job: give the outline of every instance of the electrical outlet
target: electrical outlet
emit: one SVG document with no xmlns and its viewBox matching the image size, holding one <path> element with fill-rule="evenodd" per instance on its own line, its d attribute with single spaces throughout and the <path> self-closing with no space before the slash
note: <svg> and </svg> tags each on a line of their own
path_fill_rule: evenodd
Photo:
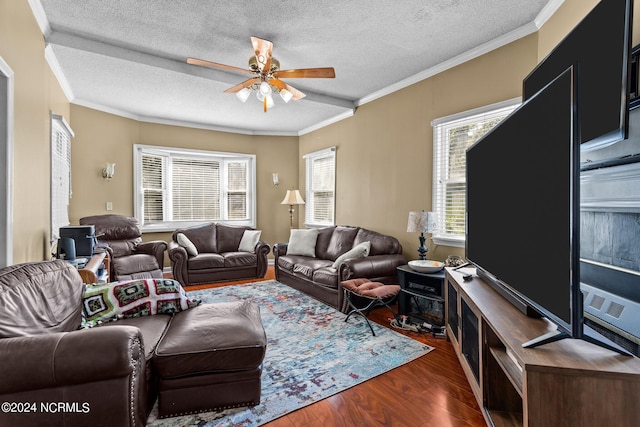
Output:
<svg viewBox="0 0 640 427">
<path fill-rule="evenodd" d="M 112 202 L 106 202 L 106 210 L 108 211 L 112 211 L 113 209 L 113 207 Z"/>
</svg>

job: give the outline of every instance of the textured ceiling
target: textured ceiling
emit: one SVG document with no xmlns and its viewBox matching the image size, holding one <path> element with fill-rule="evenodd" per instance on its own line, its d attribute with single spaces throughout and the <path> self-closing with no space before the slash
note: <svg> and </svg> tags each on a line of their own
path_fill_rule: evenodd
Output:
<svg viewBox="0 0 640 427">
<path fill-rule="evenodd" d="M 290 0 L 237 1 L 169 0 L 29 0 L 47 41 L 47 57 L 73 103 L 142 120 L 181 124 L 253 134 L 298 135 L 353 114 L 357 106 L 535 31 L 563 0 L 405 0 L 399 2 L 362 0 L 336 1 Z M 253 97 L 243 104 L 234 95 L 222 93 L 226 89 L 246 79 L 248 75 L 188 65 L 185 61 L 188 56 L 244 68 L 252 54 L 251 35 L 273 41 L 273 54 L 280 62 L 283 69 L 333 66 L 336 72 L 336 79 L 286 79 L 287 83 L 306 93 L 307 98 L 286 104 L 276 97 L 276 105 L 265 114 L 260 103 Z"/>
</svg>

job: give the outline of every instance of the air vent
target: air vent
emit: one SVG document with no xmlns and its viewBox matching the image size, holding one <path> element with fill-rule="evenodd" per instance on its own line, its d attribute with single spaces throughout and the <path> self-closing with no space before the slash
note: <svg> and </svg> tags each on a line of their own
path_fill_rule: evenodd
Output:
<svg viewBox="0 0 640 427">
<path fill-rule="evenodd" d="M 597 310 L 601 310 L 602 307 L 605 301 L 606 300 L 602 297 L 598 295 L 594 295 L 592 300 L 589 305 L 591 307 Z"/>
<path fill-rule="evenodd" d="M 625 307 L 622 305 L 612 301 L 609 307 L 605 313 L 617 319 L 620 318 L 621 315 Z"/>
</svg>

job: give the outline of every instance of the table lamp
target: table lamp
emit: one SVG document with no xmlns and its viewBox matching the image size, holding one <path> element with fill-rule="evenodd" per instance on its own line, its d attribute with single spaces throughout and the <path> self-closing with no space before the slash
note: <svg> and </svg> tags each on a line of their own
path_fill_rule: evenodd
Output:
<svg viewBox="0 0 640 427">
<path fill-rule="evenodd" d="M 419 259 L 424 261 L 426 258 L 426 254 L 428 250 L 425 244 L 425 238 L 424 233 L 433 233 L 437 228 L 437 217 L 435 212 L 428 212 L 423 210 L 421 211 L 410 211 L 408 221 L 407 232 L 420 232 L 419 240 L 420 246 L 418 247 Z"/>
<path fill-rule="evenodd" d="M 305 204 L 305 202 L 302 197 L 298 189 L 294 190 L 287 190 L 285 197 L 281 204 L 290 206 L 289 210 L 290 218 L 290 227 L 293 228 L 294 205 L 298 205 Z"/>
</svg>

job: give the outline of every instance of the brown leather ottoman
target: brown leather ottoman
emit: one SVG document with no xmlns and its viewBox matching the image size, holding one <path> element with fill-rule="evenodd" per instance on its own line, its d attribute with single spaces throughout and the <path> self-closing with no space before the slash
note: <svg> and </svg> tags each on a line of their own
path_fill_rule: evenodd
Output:
<svg viewBox="0 0 640 427">
<path fill-rule="evenodd" d="M 159 380 L 159 414 L 161 418 L 199 412 L 210 411 L 242 406 L 252 406 L 260 403 L 262 362 L 266 352 L 266 337 L 262 324 L 258 306 L 250 301 L 240 301 L 202 305 L 179 313 L 173 317 L 155 352 L 154 363 Z"/>
</svg>

